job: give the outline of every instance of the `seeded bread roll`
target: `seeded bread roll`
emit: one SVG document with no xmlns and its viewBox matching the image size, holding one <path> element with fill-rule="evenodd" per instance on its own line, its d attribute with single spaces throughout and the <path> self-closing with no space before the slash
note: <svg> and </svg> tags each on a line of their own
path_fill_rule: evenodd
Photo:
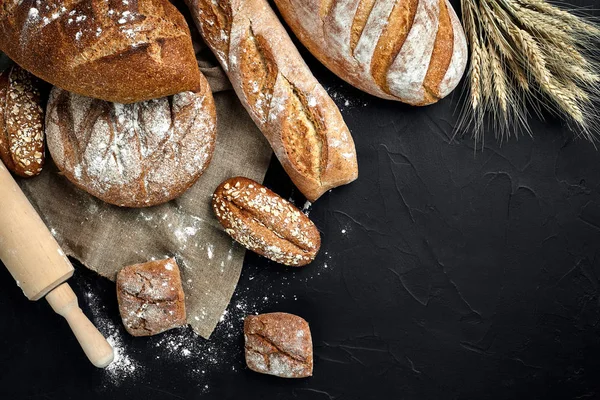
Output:
<svg viewBox="0 0 600 400">
<path fill-rule="evenodd" d="M 467 45 L 463 29 L 450 3 L 446 0 L 275 0 L 281 14 L 304 45 L 326 66 L 338 76 L 362 90 L 381 98 L 397 100 L 414 105 L 425 105 L 433 103 L 446 96 L 457 86 L 465 70 L 467 59 Z"/>
<path fill-rule="evenodd" d="M 313 352 L 311 332 L 308 323 L 300 317 L 291 314 L 278 312 L 274 313 L 247 316 L 244 321 L 245 357 L 248 368 L 256 372 L 272 375 L 284 378 L 302 378 L 312 376 L 313 370 Z"/>
<path fill-rule="evenodd" d="M 184 92 L 171 97 L 124 105 L 81 96 L 56 88 L 52 90 L 47 108 L 46 129 L 49 150 L 56 165 L 70 181 L 80 188 L 108 203 L 124 207 L 147 207 L 167 202 L 181 195 L 199 178 L 211 161 L 216 139 L 216 112 L 212 95 L 207 82 L 203 79 L 202 91 L 198 93 Z"/>
<path fill-rule="evenodd" d="M 39 83 L 37 79 L 29 73 L 15 65 L 8 68 L 0 74 L 0 158 L 13 173 L 22 177 L 31 177 L 37 175 L 41 172 L 45 158 L 44 127 L 44 113 L 41 105 L 40 92 L 38 87 Z"/>
<path fill-rule="evenodd" d="M 253 119 L 270 143 L 276 155 L 287 173 L 298 188 L 310 201 L 314 201 L 330 189 L 353 181 L 359 176 L 354 143 L 337 107 L 308 69 L 284 28 L 265 0 L 225 0 L 216 2 L 212 0 L 187 0 L 200 31 L 227 73 L 237 94 Z"/>
<path fill-rule="evenodd" d="M 117 295 L 121 317 L 126 330 L 133 336 L 148 336 L 157 334 L 170 329 L 186 325 L 185 299 L 179 269 L 175 259 L 167 259 L 132 265 L 123 268 L 117 275 Z"/>
<path fill-rule="evenodd" d="M 320 234 L 313 222 L 299 210 L 287 201 L 255 181 L 242 177 L 236 177 L 227 180 L 218 187 L 213 196 L 213 210 L 219 221 L 229 235 L 250 250 L 255 252 L 278 263 L 290 266 L 303 266 L 313 261 L 320 247 Z"/>
<path fill-rule="evenodd" d="M 42 79 L 62 88 L 82 95 L 120 103 L 129 103 L 167 96 L 186 91 L 198 91 L 200 86 L 200 74 L 192 45 L 189 29 L 184 18 L 168 0 L 133 0 L 127 1 L 107 0 L 0 0 L 0 49 L 20 65 Z"/>
</svg>

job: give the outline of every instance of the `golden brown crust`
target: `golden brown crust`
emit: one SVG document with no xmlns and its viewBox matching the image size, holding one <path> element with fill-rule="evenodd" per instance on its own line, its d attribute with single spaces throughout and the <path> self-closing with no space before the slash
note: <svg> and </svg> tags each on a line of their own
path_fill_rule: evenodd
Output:
<svg viewBox="0 0 600 400">
<path fill-rule="evenodd" d="M 124 2 L 109 2 L 98 0 L 45 1 L 41 7 L 35 0 L 25 0 L 4 11 L 0 10 L 0 49 L 19 64 L 37 76 L 57 86 L 75 93 L 114 102 L 129 103 L 168 96 L 185 91 L 199 91 L 200 75 L 191 41 L 189 29 L 184 18 L 168 0 L 143 0 Z"/>
<path fill-rule="evenodd" d="M 376 0 L 360 0 L 354 17 L 352 22 L 350 42 L 350 48 L 352 53 L 353 53 L 367 23 L 367 21 L 371 13 Z"/>
<path fill-rule="evenodd" d="M 123 268 L 117 275 L 117 296 L 121 317 L 127 332 L 134 336 L 148 336 L 158 334 L 167 330 L 186 325 L 185 297 L 182 285 L 179 268 L 174 258 L 167 259 L 132 265 Z"/>
<path fill-rule="evenodd" d="M 454 33 L 448 9 L 445 0 L 439 0 L 440 13 L 439 20 L 439 24 L 435 42 L 428 70 L 424 80 L 423 85 L 426 91 L 426 95 L 424 103 L 432 103 L 436 101 L 440 98 L 440 85 L 451 62 L 451 58 L 448 54 L 452 55 L 454 46 Z"/>
<path fill-rule="evenodd" d="M 275 262 L 290 266 L 303 266 L 313 261 L 320 248 L 320 234 L 316 227 L 309 218 L 294 206 L 259 183 L 244 177 L 236 177 L 224 181 L 216 190 L 213 196 L 212 206 L 217 218 L 228 234 L 247 248 Z"/>
<path fill-rule="evenodd" d="M 80 188 L 108 203 L 125 207 L 147 207 L 167 202 L 179 196 L 194 184 L 210 163 L 216 142 L 216 112 L 212 95 L 204 77 L 201 93 L 186 92 L 170 97 L 125 105 L 87 98 L 54 87 L 48 103 L 46 130 L 48 137 L 48 145 L 56 165 L 70 181 Z"/>
<path fill-rule="evenodd" d="M 44 127 L 43 128 L 44 113 L 42 108 L 38 80 L 29 73 L 15 65 L 6 69 L 0 76 L 0 158 L 13 173 L 22 177 L 30 177 L 38 175 L 42 170 L 45 158 Z"/>
<path fill-rule="evenodd" d="M 212 6 L 212 0 L 187 0 L 200 31 L 226 70 L 236 92 L 256 124 L 266 137 L 283 167 L 294 183 L 309 201 L 314 201 L 330 189 L 354 181 L 358 175 L 356 152 L 352 138 L 336 105 L 311 73 L 276 16 L 265 0 L 225 0 L 218 3 L 232 13 L 228 18 L 232 25 L 220 24 L 216 15 L 204 11 Z M 225 54 L 223 49 L 228 49 L 229 53 Z"/>
<path fill-rule="evenodd" d="M 407 0 L 395 3 L 386 25 L 379 39 L 372 58 L 371 69 L 371 73 L 375 81 L 383 91 L 391 95 L 387 77 L 389 70 L 405 42 L 413 23 L 417 9 L 418 2 L 423 0 Z"/>
<path fill-rule="evenodd" d="M 311 332 L 308 323 L 300 317 L 290 314 L 278 312 L 274 313 L 246 316 L 244 323 L 245 357 L 248 368 L 256 372 L 286 378 L 302 378 L 312 376 L 313 370 L 313 353 Z"/>
<path fill-rule="evenodd" d="M 444 26 L 437 37 L 433 31 L 437 30 L 440 7 L 443 13 L 442 20 L 449 15 L 451 21 L 457 20 L 455 12 L 446 1 L 442 7 L 436 0 L 355 0 L 351 1 L 333 0 L 275 0 L 281 14 L 294 32 L 309 51 L 334 73 L 352 85 L 375 96 L 419 106 L 434 103 L 452 91 L 458 84 L 466 68 L 466 37 L 456 22 L 451 22 L 450 33 Z M 454 35 L 454 43 L 449 45 L 446 37 L 449 33 Z M 429 65 L 435 42 L 434 66 Z M 323 5 L 327 3 L 327 14 L 323 15 Z"/>
</svg>

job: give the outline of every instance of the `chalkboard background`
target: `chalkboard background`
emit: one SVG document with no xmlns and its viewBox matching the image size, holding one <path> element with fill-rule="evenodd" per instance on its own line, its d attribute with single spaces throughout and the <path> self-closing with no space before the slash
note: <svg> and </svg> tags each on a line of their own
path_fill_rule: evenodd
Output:
<svg viewBox="0 0 600 400">
<path fill-rule="evenodd" d="M 600 398 L 600 153 L 585 141 L 573 139 L 573 134 L 558 119 L 531 120 L 535 138 L 521 137 L 499 145 L 488 131 L 484 149 L 475 152 L 473 140 L 453 137 L 462 88 L 440 103 L 420 109 L 367 96 L 343 83 L 302 50 L 311 68 L 339 105 L 356 141 L 361 177 L 355 183 L 328 193 L 310 208 L 310 216 L 322 232 L 323 247 L 315 263 L 301 270 L 282 267 L 247 253 L 241 281 L 224 320 L 208 343 L 184 328 L 151 338 L 130 338 L 121 327 L 113 284 L 76 264 L 76 274 L 71 281 L 85 312 L 118 344 L 122 363 L 111 371 L 98 370 L 89 365 L 67 327 L 45 302 L 28 302 L 5 269 L 0 269 L 0 399 L 258 399 L 589 399 Z M 284 311 L 302 316 L 311 324 L 315 355 L 314 377 L 301 380 L 285 380 L 254 373 L 244 368 L 242 318 L 246 313 Z M 305 201 L 291 184 L 277 161 L 273 161 L 265 185 L 302 207 Z"/>
</svg>

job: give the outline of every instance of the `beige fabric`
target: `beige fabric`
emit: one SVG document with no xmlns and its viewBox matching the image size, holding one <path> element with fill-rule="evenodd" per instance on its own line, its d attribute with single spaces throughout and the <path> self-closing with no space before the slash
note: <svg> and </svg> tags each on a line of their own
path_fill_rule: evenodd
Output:
<svg viewBox="0 0 600 400">
<path fill-rule="evenodd" d="M 217 146 L 211 165 L 195 185 L 181 197 L 167 204 L 145 209 L 122 209 L 105 203 L 76 188 L 61 175 L 50 160 L 41 175 L 31 180 L 20 180 L 19 184 L 69 256 L 76 258 L 89 268 L 112 280 L 116 277 L 117 271 L 127 265 L 165 257 L 175 256 L 180 265 L 186 300 L 188 321 L 196 332 L 206 338 L 210 336 L 229 302 L 240 275 L 245 250 L 233 242 L 221 229 L 210 208 L 211 194 L 222 181 L 233 176 L 242 175 L 262 182 L 272 153 L 268 144 L 245 111 L 232 91 L 220 91 L 231 88 L 223 72 L 212 64 L 204 51 L 199 51 L 199 64 L 207 77 L 215 94 L 218 122 Z"/>
</svg>

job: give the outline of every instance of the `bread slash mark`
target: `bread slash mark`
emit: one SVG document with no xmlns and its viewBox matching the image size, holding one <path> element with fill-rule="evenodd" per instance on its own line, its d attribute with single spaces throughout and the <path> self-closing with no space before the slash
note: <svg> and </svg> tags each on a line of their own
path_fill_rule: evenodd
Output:
<svg viewBox="0 0 600 400">
<path fill-rule="evenodd" d="M 350 48 L 353 55 L 361 36 L 375 4 L 376 0 L 360 0 L 354 18 L 352 22 L 351 33 L 351 37 Z"/>
<path fill-rule="evenodd" d="M 440 85 L 450 65 L 454 48 L 454 32 L 448 8 L 445 0 L 439 0 L 440 6 L 439 23 L 434 46 L 427 73 L 423 82 L 423 87 L 425 91 L 425 102 L 429 103 L 437 101 L 440 97 Z"/>
<path fill-rule="evenodd" d="M 400 0 L 395 4 L 389 17 L 389 21 L 379 39 L 372 58 L 371 69 L 371 73 L 375 81 L 382 90 L 389 94 L 391 94 L 387 79 L 388 71 L 402 48 L 411 29 L 415 18 L 419 1 L 429 1 L 427 0 Z"/>
</svg>

